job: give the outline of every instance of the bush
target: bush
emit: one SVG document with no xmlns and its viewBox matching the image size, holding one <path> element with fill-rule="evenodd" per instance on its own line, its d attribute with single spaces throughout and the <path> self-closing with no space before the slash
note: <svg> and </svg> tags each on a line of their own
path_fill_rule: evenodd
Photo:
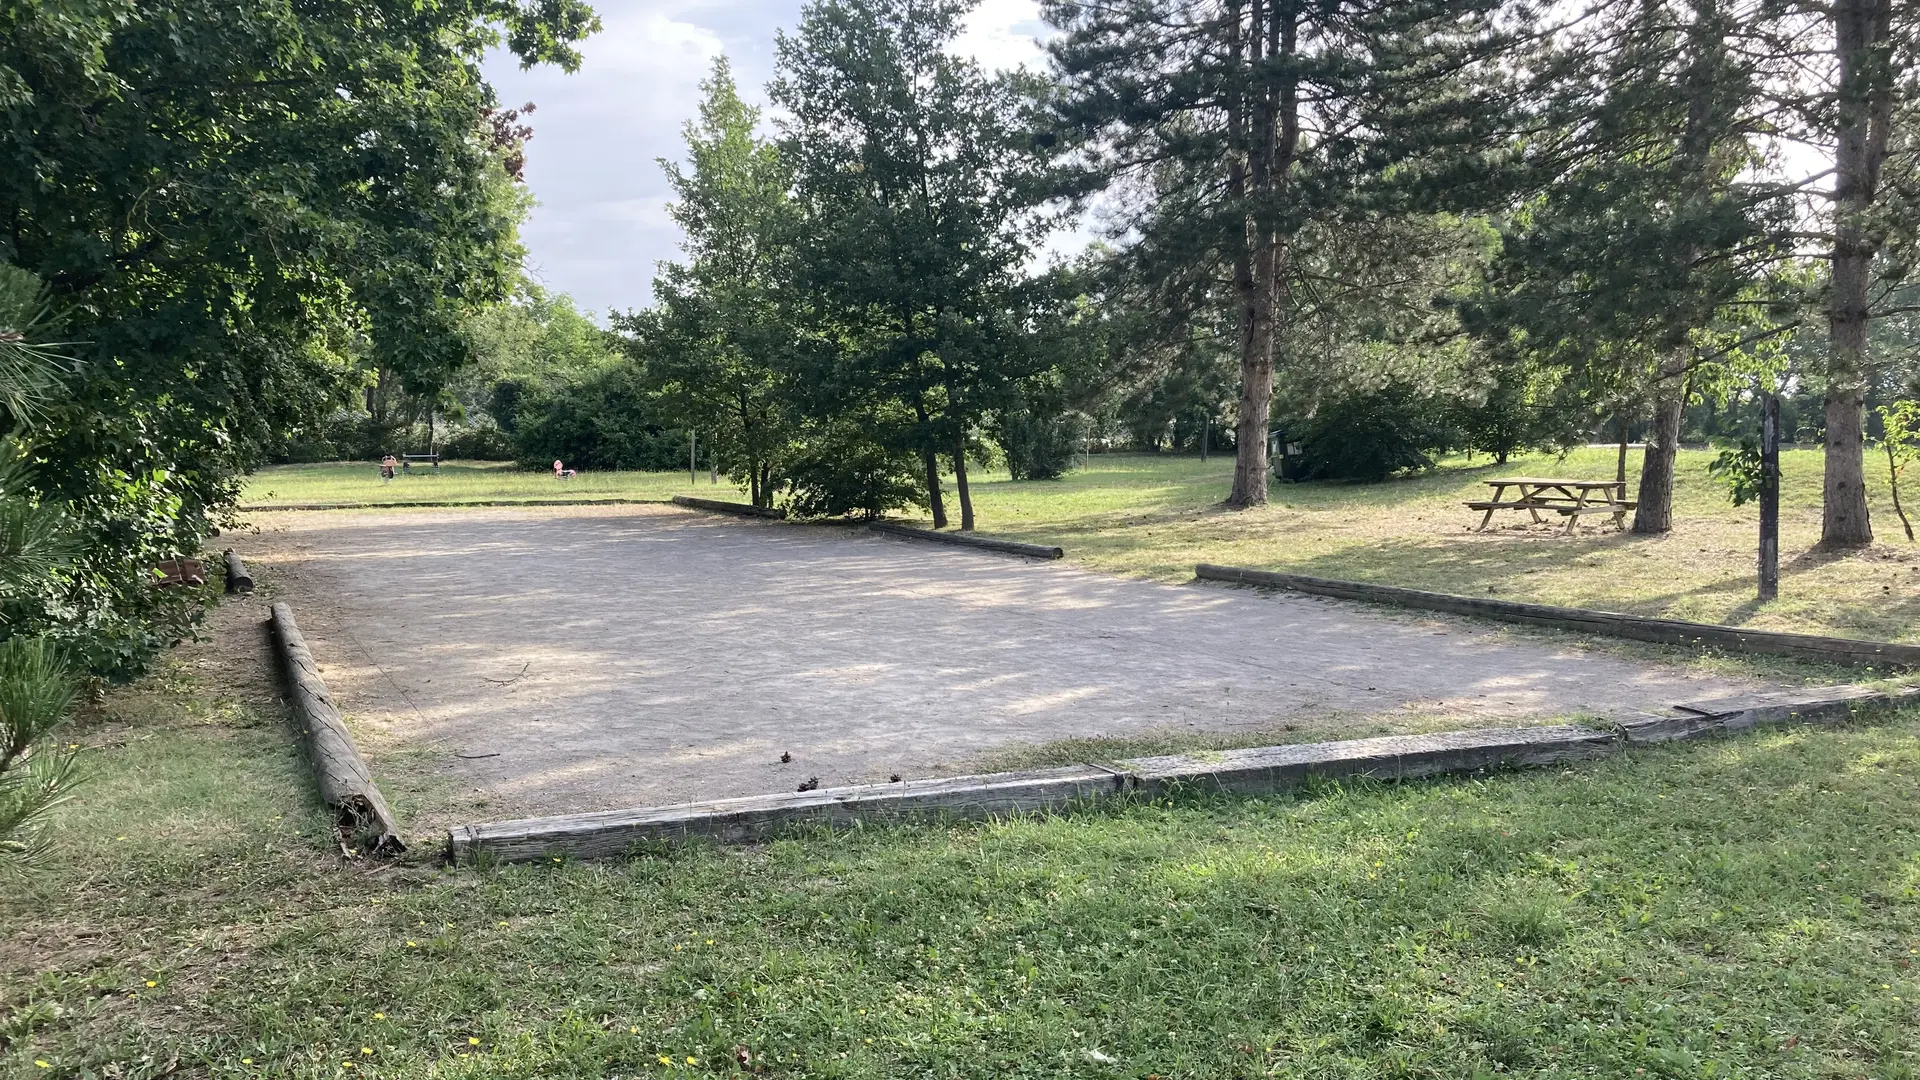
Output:
<svg viewBox="0 0 1920 1080">
<path fill-rule="evenodd" d="M 0 871 L 18 872 L 46 850 L 47 843 L 43 827 L 50 811 L 68 798 L 77 779 L 74 756 L 49 737 L 68 718 L 78 691 L 73 675 L 44 639 L 13 637 L 0 642 Z"/>
<path fill-rule="evenodd" d="M 494 423 L 483 421 L 475 424 L 458 426 L 448 429 L 437 444 L 439 452 L 445 459 L 479 461 L 501 461 L 514 460 L 516 456 L 514 441 Z"/>
<path fill-rule="evenodd" d="M 672 470 L 687 465 L 687 436 L 684 430 L 661 423 L 656 400 L 641 385 L 634 370 L 624 365 L 598 371 L 577 383 L 543 391 L 523 390 L 518 396 L 518 410 L 512 428 L 513 457 L 528 468 L 546 468 L 557 458 L 578 469 Z"/>
<path fill-rule="evenodd" d="M 1078 464 L 1090 424 L 1089 418 L 1079 412 L 1067 412 L 1053 415 L 1037 415 L 1025 408 L 1001 416 L 996 439 L 1004 454 L 1007 468 L 1014 480 L 1058 480 Z"/>
<path fill-rule="evenodd" d="M 787 465 L 785 474 L 789 482 L 788 511 L 804 517 L 835 517 L 858 516 L 872 520 L 892 508 L 908 505 L 925 496 L 924 482 L 919 478 L 920 462 L 916 455 L 884 445 L 870 436 L 868 426 L 855 417 L 839 417 L 803 432 L 800 451 Z"/>
<path fill-rule="evenodd" d="M 1301 447 L 1300 479 L 1330 478 L 1378 481 L 1400 471 L 1432 468 L 1434 455 L 1452 442 L 1441 404 L 1405 385 L 1390 384 L 1376 389 L 1347 391 L 1322 402 L 1314 414 L 1286 425 Z"/>
</svg>

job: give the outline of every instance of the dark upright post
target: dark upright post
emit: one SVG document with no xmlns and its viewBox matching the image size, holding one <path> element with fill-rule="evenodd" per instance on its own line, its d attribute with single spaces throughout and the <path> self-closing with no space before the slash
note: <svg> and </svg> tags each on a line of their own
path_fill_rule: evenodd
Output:
<svg viewBox="0 0 1920 1080">
<path fill-rule="evenodd" d="M 1777 597 L 1779 574 L 1778 566 L 1779 546 L 1778 534 L 1779 516 L 1779 397 L 1769 392 L 1763 398 L 1761 444 L 1760 513 L 1760 531 L 1758 565 L 1758 597 L 1762 602 Z"/>
</svg>

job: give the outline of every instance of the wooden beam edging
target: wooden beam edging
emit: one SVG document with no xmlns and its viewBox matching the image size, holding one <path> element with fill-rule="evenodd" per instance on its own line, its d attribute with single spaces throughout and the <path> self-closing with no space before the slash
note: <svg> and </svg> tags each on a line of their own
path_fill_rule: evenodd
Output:
<svg viewBox="0 0 1920 1080">
<path fill-rule="evenodd" d="M 969 819 L 1050 811 L 1118 796 L 1171 794 L 1192 789 L 1258 796 L 1295 790 L 1312 781 L 1365 778 L 1398 781 L 1507 768 L 1543 767 L 1608 756 L 1629 747 L 1730 734 L 1760 726 L 1843 721 L 1864 711 L 1920 703 L 1920 687 L 1888 691 L 1857 687 L 1826 687 L 1808 691 L 1762 694 L 1675 707 L 1672 714 L 1636 713 L 1610 724 L 1474 730 L 1253 748 L 1198 755 L 1166 755 L 1042 770 L 877 784 L 461 826 L 448 831 L 447 857 L 454 865 L 621 856 L 639 847 L 700 837 L 728 843 L 760 842 L 798 825 L 835 827 L 914 820 Z"/>
<path fill-rule="evenodd" d="M 785 509 L 765 508 L 735 502 L 676 495 L 670 500 L 674 504 L 685 507 L 735 515 L 773 519 L 785 519 L 786 513 Z"/>
<path fill-rule="evenodd" d="M 887 522 L 870 522 L 868 530 L 888 535 L 976 548 L 1040 559 L 1059 559 L 1064 557 L 1063 548 L 981 537 L 965 533 L 950 533 L 923 529 Z"/>
<path fill-rule="evenodd" d="M 236 513 L 261 512 L 434 508 L 620 505 L 667 504 L 668 499 L 610 497 L 606 498 L 580 498 L 513 500 L 434 500 L 325 503 L 250 504 L 237 506 Z"/>
<path fill-rule="evenodd" d="M 1284 589 L 1331 597 L 1379 603 L 1665 644 L 1709 645 L 1737 653 L 1786 656 L 1832 663 L 1920 668 L 1920 646 L 1764 630 L 1748 630 L 1725 626 L 1514 601 L 1486 599 L 1376 584 L 1199 563 L 1194 572 L 1198 579 Z"/>
<path fill-rule="evenodd" d="M 251 595 L 254 590 L 254 582 L 244 563 L 234 549 L 228 547 L 223 553 L 225 570 L 224 581 L 224 591 L 229 594 Z"/>
<path fill-rule="evenodd" d="M 364 852 L 378 856 L 398 855 L 405 850 L 392 814 L 318 672 L 317 665 L 294 620 L 291 609 L 286 603 L 273 603 L 269 622 L 294 711 L 302 726 L 309 755 L 324 803 L 335 812 L 335 833 L 347 854 Z"/>
</svg>

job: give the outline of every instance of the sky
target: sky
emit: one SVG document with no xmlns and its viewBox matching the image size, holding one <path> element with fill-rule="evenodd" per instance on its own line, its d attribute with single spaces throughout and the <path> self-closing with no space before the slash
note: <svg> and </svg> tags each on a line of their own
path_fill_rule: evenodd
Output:
<svg viewBox="0 0 1920 1080">
<path fill-rule="evenodd" d="M 802 0 L 601 0 L 596 4 L 604 29 L 582 44 L 583 64 L 572 76 L 551 67 L 522 71 L 510 53 L 489 54 L 482 68 L 505 106 L 535 103 L 525 176 L 537 203 L 522 231 L 528 274 L 546 290 L 571 294 L 584 311 L 597 315 L 650 305 L 655 265 L 678 256 L 679 233 L 666 211 L 671 194 L 657 158 L 682 159 L 682 124 L 696 112 L 700 83 L 718 53 L 727 55 L 744 98 L 765 106 L 764 86 L 773 74 L 776 31 L 796 25 Z M 1042 62 L 1037 36 L 1046 33 L 1033 0 L 982 0 L 955 48 L 991 68 Z"/>
</svg>

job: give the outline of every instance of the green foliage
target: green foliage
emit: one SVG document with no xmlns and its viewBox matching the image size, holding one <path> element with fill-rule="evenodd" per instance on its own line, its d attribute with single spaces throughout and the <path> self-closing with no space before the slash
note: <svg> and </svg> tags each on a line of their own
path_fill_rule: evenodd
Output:
<svg viewBox="0 0 1920 1080">
<path fill-rule="evenodd" d="M 1745 437 L 1738 446 L 1721 449 L 1707 468 L 1708 473 L 1725 487 L 1734 506 L 1740 506 L 1759 497 L 1763 475 L 1762 457 L 1757 440 Z"/>
<path fill-rule="evenodd" d="M 520 399 L 512 436 L 515 459 L 528 468 L 548 469 L 556 458 L 577 469 L 668 470 L 687 466 L 688 442 L 684 429 L 668 426 L 640 370 L 629 364 L 615 364 L 574 381 L 527 390 Z"/>
<path fill-rule="evenodd" d="M 1322 403 L 1313 415 L 1292 421 L 1285 428 L 1289 439 L 1302 447 L 1301 478 L 1378 481 L 1403 471 L 1432 468 L 1436 453 L 1449 445 L 1453 435 L 1446 425 L 1446 403 L 1422 393 L 1416 387 L 1397 382 L 1375 388 L 1345 392 Z"/>
<path fill-rule="evenodd" d="M 1920 458 L 1920 400 L 1901 400 L 1880 408 L 1878 412 L 1883 426 L 1883 448 L 1888 464 L 1890 490 L 1893 502 L 1909 542 L 1915 541 L 1915 533 L 1900 498 L 1900 482 L 1907 468 Z"/>
<path fill-rule="evenodd" d="M 434 401 L 470 352 L 461 331 L 471 314 L 503 298 L 520 271 L 516 227 L 527 202 L 506 171 L 518 136 L 490 121 L 496 105 L 479 75 L 480 55 L 503 38 L 524 62 L 577 63 L 571 44 L 596 24 L 580 0 L 463 0 L 419 6 L 406 0 L 236 4 L 219 0 L 93 5 L 27 0 L 0 11 L 0 259 L 44 279 L 66 351 L 81 362 L 34 431 L 34 493 L 64 507 L 83 552 L 63 581 L 15 604 L 19 629 L 49 631 L 72 642 L 74 663 L 100 673 L 129 673 L 190 614 L 186 601 L 147 587 L 156 559 L 195 551 L 230 508 L 244 470 L 310 436 L 378 370 L 391 391 Z"/>
<path fill-rule="evenodd" d="M 67 720 L 78 692 L 74 678 L 46 639 L 15 636 L 0 640 L 0 872 L 18 872 L 31 866 L 48 849 L 47 820 L 52 810 L 69 798 L 79 777 L 73 752 L 49 741 L 57 728 Z"/>
<path fill-rule="evenodd" d="M 884 438 L 885 429 L 904 425 L 904 418 L 865 417 L 847 412 L 810 423 L 799 433 L 798 449 L 785 466 L 788 486 L 787 507 L 795 514 L 805 517 L 876 517 L 924 496 L 924 484 L 915 459 L 898 438 Z"/>
</svg>

